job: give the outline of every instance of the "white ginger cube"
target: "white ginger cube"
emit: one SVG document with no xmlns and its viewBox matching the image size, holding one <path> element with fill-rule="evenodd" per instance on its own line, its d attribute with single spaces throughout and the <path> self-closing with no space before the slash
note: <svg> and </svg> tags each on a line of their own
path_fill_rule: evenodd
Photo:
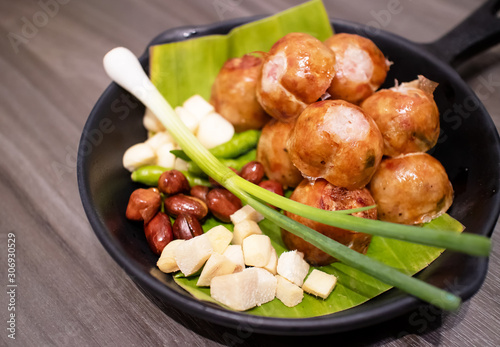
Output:
<svg viewBox="0 0 500 347">
<path fill-rule="evenodd" d="M 193 95 L 188 99 L 184 102 L 183 107 L 185 109 L 195 116 L 199 121 L 208 114 L 215 111 L 213 106 L 202 97 L 199 95 Z"/>
<path fill-rule="evenodd" d="M 156 150 L 157 158 L 156 164 L 165 168 L 173 168 L 174 166 L 175 159 L 175 155 L 170 152 L 172 150 L 176 147 L 173 143 L 164 143 Z"/>
<path fill-rule="evenodd" d="M 276 250 L 272 246 L 271 253 L 271 257 L 270 255 L 269 261 L 263 268 L 270 272 L 271 274 L 276 275 L 277 273 L 277 261 L 278 259 Z"/>
<path fill-rule="evenodd" d="M 155 134 L 147 140 L 144 142 L 147 144 L 156 152 L 163 144 L 167 143 L 171 143 L 175 145 L 175 140 L 171 137 L 169 133 L 165 131 L 161 132 L 159 132 Z"/>
<path fill-rule="evenodd" d="M 155 164 L 157 157 L 155 152 L 148 144 L 144 143 L 139 143 L 132 146 L 126 150 L 124 154 L 122 159 L 122 163 L 125 168 L 131 172 L 142 166 L 147 165 Z"/>
<path fill-rule="evenodd" d="M 176 156 L 173 168 L 180 171 L 188 171 L 188 162 Z"/>
<path fill-rule="evenodd" d="M 198 129 L 196 135 L 201 144 L 205 147 L 209 149 L 215 147 L 228 141 L 232 138 L 235 132 L 233 125 L 220 115 L 216 113 L 209 113 L 203 117 L 199 123 Z"/>
<path fill-rule="evenodd" d="M 281 254 L 278 260 L 277 269 L 277 273 L 291 282 L 299 286 L 302 286 L 304 280 L 309 270 L 309 264 L 303 259 L 303 255 L 301 252 L 297 252 L 297 250 L 292 250 L 294 251 L 285 252 Z"/>
<path fill-rule="evenodd" d="M 158 268 L 163 272 L 168 273 L 175 272 L 179 270 L 179 268 L 175 259 L 175 249 L 186 240 L 178 239 L 172 241 L 165 246 L 157 263 Z"/>
<path fill-rule="evenodd" d="M 219 225 L 206 232 L 206 234 L 209 238 L 212 245 L 213 251 L 222 254 L 226 249 L 230 243 L 233 237 L 233 233 L 225 227 L 221 225 Z"/>
<path fill-rule="evenodd" d="M 236 265 L 232 262 L 226 257 L 221 254 L 217 253 L 213 253 L 208 260 L 205 265 L 203 269 L 197 282 L 197 286 L 210 286 L 211 281 L 215 277 L 233 273 Z"/>
<path fill-rule="evenodd" d="M 249 220 L 253 221 L 257 223 L 263 220 L 264 216 L 258 212 L 252 207 L 249 205 L 245 205 L 230 216 L 231 222 L 236 225 L 237 224 L 245 220 Z"/>
<path fill-rule="evenodd" d="M 145 113 L 143 119 L 143 126 L 149 131 L 155 132 L 160 132 L 165 131 L 165 127 L 163 125 L 153 112 L 150 109 L 146 108 Z"/>
<path fill-rule="evenodd" d="M 271 244 L 270 238 L 266 235 L 251 235 L 244 239 L 242 244 L 244 259 L 246 265 L 251 266 L 262 267 L 267 265 L 271 256 L 271 251 L 273 248 Z"/>
<path fill-rule="evenodd" d="M 253 268 L 247 268 L 242 272 L 247 272 L 252 271 L 256 272 L 258 276 L 258 281 L 257 286 L 255 289 L 255 295 L 256 305 L 259 306 L 263 304 L 273 300 L 276 295 L 277 279 L 272 274 L 265 270 L 261 268 L 251 267 Z"/>
<path fill-rule="evenodd" d="M 235 224 L 233 231 L 233 238 L 232 243 L 237 245 L 241 245 L 246 237 L 256 234 L 257 235 L 261 235 L 262 231 L 256 222 L 249 220 L 243 220 L 242 222 Z"/>
<path fill-rule="evenodd" d="M 236 265 L 235 266 L 234 272 L 239 272 L 244 270 L 245 266 L 242 248 L 241 245 L 229 245 L 226 249 L 223 254 L 225 256 Z"/>
<path fill-rule="evenodd" d="M 288 307 L 293 307 L 297 305 L 302 302 L 303 298 L 303 291 L 300 287 L 281 276 L 277 275 L 276 277 L 277 281 L 276 297 L 285 305 Z"/>
<path fill-rule="evenodd" d="M 337 280 L 336 276 L 332 275 L 316 269 L 314 269 L 309 275 L 301 288 L 307 293 L 326 299 L 330 294 L 333 290 L 336 284 Z"/>
<path fill-rule="evenodd" d="M 185 276 L 189 276 L 197 272 L 206 262 L 213 252 L 213 249 L 210 240 L 206 234 L 203 234 L 187 240 L 176 248 L 174 254 L 176 262 L 180 270 Z"/>
<path fill-rule="evenodd" d="M 186 109 L 179 106 L 175 108 L 176 115 L 177 114 L 180 119 L 189 130 L 194 134 L 198 130 L 199 124 L 200 123 L 196 116 L 194 115 Z"/>
<path fill-rule="evenodd" d="M 242 311 L 247 310 L 257 305 L 256 300 L 256 290 L 259 278 L 257 272 L 253 271 L 243 271 L 236 273 L 214 277 L 211 282 L 210 289 L 210 293 L 213 299 L 235 310 Z"/>
</svg>

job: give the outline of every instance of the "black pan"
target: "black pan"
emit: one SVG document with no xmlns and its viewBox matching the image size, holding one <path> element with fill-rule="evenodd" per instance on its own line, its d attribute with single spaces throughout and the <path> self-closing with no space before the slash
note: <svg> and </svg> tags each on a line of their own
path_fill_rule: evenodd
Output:
<svg viewBox="0 0 500 347">
<path fill-rule="evenodd" d="M 176 285 L 170 276 L 162 273 L 155 267 L 156 258 L 149 249 L 141 226 L 128 222 L 123 216 L 130 193 L 139 186 L 132 182 L 128 172 L 122 168 L 121 157 L 128 147 L 145 139 L 146 133 L 142 126 L 143 106 L 126 91 L 112 83 L 101 96 L 91 113 L 83 130 L 78 153 L 78 183 L 83 206 L 96 235 L 109 253 L 141 287 L 159 299 L 188 313 L 215 323 L 235 328 L 243 324 L 256 332 L 275 334 L 310 334 L 331 333 L 356 329 L 407 313 L 423 303 L 395 288 L 353 309 L 325 316 L 303 319 L 287 319 L 260 317 L 229 311 L 215 305 L 197 300 Z M 456 193 L 455 200 L 449 213 L 465 225 L 468 232 L 489 236 L 493 231 L 500 209 L 499 179 L 500 173 L 500 143 L 496 128 L 481 102 L 449 64 L 456 64 L 500 41 L 500 20 L 495 16 L 500 4 L 498 0 L 488 2 L 443 38 L 431 44 L 419 45 L 390 33 L 338 19 L 330 20 L 336 32 L 356 33 L 371 38 L 393 63 L 385 87 L 391 87 L 395 78 L 401 81 L 412 81 L 419 73 L 440 84 L 434 95 L 441 114 L 442 133 L 438 144 L 432 153 L 445 166 Z M 489 260 L 446 251 L 437 260 L 416 276 L 421 279 L 458 295 L 465 300 L 478 291 L 486 275 Z M 166 43 L 209 34 L 224 34 L 234 27 L 262 17 L 253 17 L 228 21 L 206 26 L 185 27 L 169 30 L 156 37 L 150 44 Z M 148 50 L 139 58 L 144 68 L 148 71 Z"/>
</svg>

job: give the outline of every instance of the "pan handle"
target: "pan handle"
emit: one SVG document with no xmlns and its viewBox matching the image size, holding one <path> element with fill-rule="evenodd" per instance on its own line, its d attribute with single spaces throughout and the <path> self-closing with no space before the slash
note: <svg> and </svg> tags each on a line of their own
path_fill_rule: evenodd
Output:
<svg viewBox="0 0 500 347">
<path fill-rule="evenodd" d="M 500 9 L 500 0 L 489 0 L 484 4 L 461 23 L 439 39 L 434 42 L 422 45 L 427 49 L 436 55 L 437 57 L 453 66 L 456 66 L 475 55 L 492 46 L 500 42 L 500 19 L 497 14 Z"/>
</svg>

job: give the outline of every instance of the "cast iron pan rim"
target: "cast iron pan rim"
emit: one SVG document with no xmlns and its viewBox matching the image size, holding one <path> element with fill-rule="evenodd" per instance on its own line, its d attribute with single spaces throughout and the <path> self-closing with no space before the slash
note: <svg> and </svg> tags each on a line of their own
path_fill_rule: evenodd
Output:
<svg viewBox="0 0 500 347">
<path fill-rule="evenodd" d="M 97 110 L 101 108 L 107 96 L 117 90 L 124 90 L 115 83 L 111 83 L 99 99 L 91 112 L 83 130 L 78 151 L 77 176 L 80 195 L 85 212 L 96 235 L 104 247 L 121 267 L 126 271 L 137 284 L 145 287 L 161 298 L 165 298 L 174 306 L 182 309 L 193 315 L 197 316 L 211 322 L 234 328 L 242 327 L 249 327 L 252 331 L 280 335 L 307 335 L 339 332 L 356 329 L 371 325 L 375 322 L 379 323 L 409 312 L 424 303 L 418 299 L 402 293 L 396 297 L 390 298 L 378 303 L 368 312 L 360 311 L 350 315 L 351 309 L 324 316 L 297 319 L 264 317 L 230 311 L 198 300 L 191 296 L 182 294 L 169 288 L 164 284 L 144 271 L 139 264 L 128 256 L 113 240 L 93 207 L 88 180 L 84 175 L 85 167 L 82 143 L 88 138 L 89 125 L 99 118 Z M 157 36 L 150 44 L 159 44 L 165 36 L 173 35 L 184 32 L 190 33 L 189 37 L 203 35 L 206 30 L 212 29 L 214 25 L 205 25 L 170 29 Z M 422 52 L 425 57 L 440 66 L 443 71 L 455 80 L 459 80 L 469 93 L 473 93 L 453 69 L 430 53 Z M 485 226 L 483 235 L 491 235 L 500 211 L 500 195 L 496 195 L 492 212 Z M 407 49 L 415 49 L 418 45 L 401 37 L 381 30 L 379 34 L 399 43 Z M 217 23 L 217 27 L 231 27 L 264 17 L 264 16 L 247 17 Z M 349 21 L 337 19 L 330 19 L 331 23 L 336 27 L 349 27 L 354 29 L 363 30 L 363 26 Z M 483 275 L 487 269 L 487 258 L 483 258 L 480 268 Z M 463 300 L 469 298 L 475 291 L 459 293 Z M 141 58 L 143 65 L 147 65 L 148 49 Z M 488 114 L 481 103 L 481 112 Z M 493 121 L 487 116 L 490 125 L 494 127 Z M 498 134 L 495 142 L 499 143 Z"/>
</svg>

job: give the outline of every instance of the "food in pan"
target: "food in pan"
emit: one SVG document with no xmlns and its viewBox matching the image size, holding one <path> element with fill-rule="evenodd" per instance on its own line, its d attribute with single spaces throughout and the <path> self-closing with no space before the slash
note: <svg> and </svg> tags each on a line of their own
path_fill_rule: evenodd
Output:
<svg viewBox="0 0 500 347">
<path fill-rule="evenodd" d="M 334 185 L 351 189 L 360 189 L 368 183 L 379 164 L 382 157 L 383 143 L 382 136 L 377 126 L 371 117 L 359 107 L 342 100 L 325 100 L 310 105 L 303 111 L 297 120 L 289 138 L 287 147 L 292 163 L 297 167 L 304 177 L 312 179 L 323 178 Z"/>
<path fill-rule="evenodd" d="M 426 153 L 412 153 L 392 158 L 384 159 L 378 169 L 370 183 L 370 190 L 377 205 L 378 215 L 381 220 L 404 224 L 418 224 L 428 222 L 446 212 L 453 202 L 453 189 L 444 168 L 438 160 Z"/>
<path fill-rule="evenodd" d="M 324 275 L 318 274 L 313 271 L 310 278 L 305 276 L 310 265 L 303 259 L 310 259 L 311 254 L 306 248 L 303 253 L 295 249 L 286 252 L 281 244 L 266 226 L 266 222 L 276 223 L 291 231 L 332 256 L 337 257 L 344 263 L 340 265 L 360 270 L 391 285 L 395 285 L 411 293 L 427 300 L 433 296 L 429 293 L 438 293 L 439 290 L 426 287 L 425 290 L 415 289 L 411 285 L 413 279 L 385 265 L 367 260 L 370 266 L 362 266 L 352 259 L 365 261 L 366 257 L 357 253 L 346 247 L 339 245 L 323 234 L 311 231 L 302 224 L 297 223 L 275 211 L 265 207 L 266 202 L 297 215 L 303 215 L 309 218 L 327 223 L 331 223 L 341 229 L 339 225 L 343 226 L 345 231 L 358 230 L 376 235 L 384 235 L 381 230 L 375 229 L 376 225 L 398 233 L 410 230 L 390 223 L 372 220 L 375 208 L 366 205 L 372 203 L 368 198 L 370 193 L 363 187 L 370 180 L 365 178 L 366 182 L 358 183 L 359 187 L 345 187 L 334 185 L 318 176 L 309 175 L 304 179 L 308 187 L 318 185 L 323 182 L 330 190 L 326 198 L 321 194 L 311 194 L 315 199 L 320 201 L 320 209 L 297 203 L 297 201 L 274 197 L 265 194 L 255 186 L 256 182 L 263 187 L 265 182 L 273 182 L 268 180 L 257 170 L 249 169 L 239 170 L 246 165 L 239 166 L 232 171 L 218 165 L 228 158 L 221 158 L 218 163 L 212 157 L 205 155 L 206 151 L 199 149 L 199 144 L 195 141 L 185 141 L 192 136 L 185 136 L 186 132 L 174 115 L 167 112 L 158 112 L 163 118 L 172 116 L 171 122 L 175 123 L 176 135 L 186 152 L 195 156 L 195 160 L 191 162 L 189 157 L 180 150 L 175 150 L 170 153 L 177 157 L 174 163 L 179 159 L 184 160 L 184 172 L 199 175 L 204 175 L 203 170 L 214 178 L 207 182 L 207 177 L 196 177 L 200 181 L 207 185 L 202 187 L 191 185 L 192 178 L 186 177 L 191 186 L 189 194 L 195 198 L 190 198 L 186 195 L 175 199 L 189 202 L 200 200 L 209 206 L 210 200 L 210 192 L 225 188 L 237 198 L 242 200 L 242 209 L 234 211 L 235 203 L 226 197 L 225 201 L 232 208 L 224 210 L 231 212 L 228 219 L 235 223 L 233 232 L 220 233 L 220 237 L 211 237 L 217 241 L 207 243 L 205 236 L 212 232 L 212 228 L 206 233 L 195 234 L 200 232 L 195 220 L 206 230 L 211 223 L 220 224 L 215 218 L 222 220 L 220 217 L 200 216 L 201 220 L 191 216 L 192 221 L 185 215 L 178 213 L 176 221 L 180 219 L 186 221 L 177 228 L 186 228 L 189 239 L 183 239 L 183 233 L 178 233 L 177 240 L 172 241 L 164 248 L 165 252 L 174 250 L 174 255 L 170 254 L 164 261 L 159 261 L 158 266 L 164 269 L 174 271 L 183 267 L 190 276 L 199 271 L 204 275 L 196 278 L 201 286 L 212 285 L 213 281 L 225 283 L 217 289 L 214 286 L 214 294 L 220 302 L 236 310 L 249 308 L 273 299 L 269 293 L 274 291 L 279 300 L 286 306 L 292 306 L 298 304 L 303 300 L 309 303 L 308 295 L 300 296 L 304 291 L 322 298 L 329 298 L 329 294 L 334 287 L 336 280 Z M 312 100 L 304 109 L 313 108 L 317 102 L 319 105 L 332 103 L 338 106 L 342 105 L 349 109 L 348 113 L 363 114 L 363 111 L 356 106 L 343 100 L 328 100 L 324 101 Z M 346 116 L 343 123 L 348 125 L 348 130 L 343 132 L 344 140 L 348 141 L 360 135 L 352 129 L 358 127 L 362 133 L 369 128 L 359 127 L 360 118 L 350 119 Z M 234 216 L 247 214 L 242 211 L 250 205 L 261 211 L 266 218 L 263 222 L 252 218 L 248 219 Z M 173 277 L 181 286 L 197 296 L 198 292 L 189 285 L 194 279 L 184 279 L 183 275 L 178 273 Z M 252 283 L 267 283 L 262 287 L 253 287 L 258 294 L 252 299 L 250 295 L 242 301 L 241 293 Z M 351 203 L 350 207 L 365 206 L 360 209 L 347 211 L 339 210 L 325 211 L 344 202 Z M 373 165 L 373 170 L 377 169 L 382 151 L 382 137 L 379 133 L 377 151 Z M 427 240 L 431 239 L 429 232 L 434 231 L 429 228 L 419 228 L 404 226 L 414 231 L 423 233 Z M 439 306 L 446 307 L 456 307 L 457 302 L 456 298 L 447 296 L 447 301 Z M 304 137 L 302 143 L 305 147 L 311 142 L 316 142 L 317 136 Z M 270 281 L 259 276 L 260 270 L 255 271 L 250 268 L 259 267 L 264 270 Z M 285 264 L 294 264 L 293 268 L 278 266 L 282 257 L 287 260 Z M 250 162 L 250 167 L 257 168 L 261 163 L 254 162 L 255 154 L 253 158 L 245 158 Z M 369 115 L 363 118 L 366 122 L 374 124 L 377 130 L 376 124 Z M 297 130 L 298 121 L 293 125 L 292 117 L 286 120 Z M 231 292 L 224 291 L 232 286 L 242 289 Z M 419 243 L 423 243 L 405 233 L 409 240 Z M 200 248 L 190 249 L 186 245 L 199 244 Z M 234 277 L 234 282 L 226 280 L 222 281 L 225 276 Z M 323 93 L 317 99 L 328 99 L 328 94 Z M 180 264 L 172 264 L 172 258 L 175 263 L 177 252 Z M 350 161 L 354 163 L 360 159 L 353 155 Z M 365 156 L 365 164 L 371 164 L 372 159 L 366 160 L 370 156 Z M 301 195 L 300 185 L 293 194 Z M 144 168 L 139 168 L 134 171 L 133 177 L 142 177 L 134 174 Z M 184 257 L 191 254 L 196 256 L 194 260 Z M 246 273 L 237 279 L 233 274 Z M 355 147 L 359 144 L 355 141 L 348 147 Z M 222 234 L 232 235 L 231 239 L 223 237 Z M 314 89 L 315 85 L 307 85 L 307 89 Z M 303 245 L 290 245 L 291 248 L 298 248 Z M 155 180 L 150 177 L 144 181 L 153 182 Z M 347 254 L 357 254 L 353 259 Z M 349 236 L 356 235 L 363 236 L 363 233 L 355 234 L 353 233 Z M 357 195 L 356 189 L 364 193 Z M 327 270 L 331 271 L 334 267 L 328 266 Z M 170 196 L 164 202 L 170 203 Z M 243 177 L 238 177 L 234 172 L 239 173 Z M 221 245 L 224 238 L 224 247 L 214 245 Z M 201 158 L 205 158 L 207 162 L 203 163 Z M 392 237 L 399 238 L 393 232 Z M 313 260 L 309 260 L 312 264 L 317 264 Z M 351 212 L 359 215 L 350 216 Z M 362 147 L 360 152 L 366 154 Z M 360 215 L 370 218 L 359 218 Z M 285 235 L 285 243 L 289 243 Z M 426 244 L 434 244 L 435 240 Z M 175 242 L 176 246 L 169 246 Z M 439 245 L 447 247 L 445 243 Z M 213 251 L 220 247 L 220 251 Z M 354 171 L 355 176 L 360 174 Z M 287 195 L 292 192 L 288 189 Z M 391 279 L 398 278 L 397 282 Z M 270 240 L 272 247 L 268 246 Z M 349 125 L 354 125 L 350 130 Z M 323 146 L 328 148 L 328 143 Z M 223 294 L 218 290 L 223 289 Z M 364 146 L 369 144 L 362 142 Z M 151 167 L 150 172 L 155 171 Z M 364 252 L 365 248 L 359 251 Z M 282 106 L 278 102 L 277 106 Z M 333 128 L 338 128 L 338 124 Z M 328 134 L 319 132 L 323 135 Z M 342 234 L 339 230 L 338 235 Z M 348 251 L 352 253 L 343 253 Z M 357 181 L 356 177 L 353 181 Z"/>
<path fill-rule="evenodd" d="M 240 132 L 251 129 L 261 129 L 268 122 L 270 118 L 261 106 L 256 97 L 256 85 L 262 69 L 262 58 L 252 55 L 244 55 L 243 57 L 229 59 L 223 66 L 219 72 L 213 84 L 210 101 L 216 111 L 234 125 L 236 132 Z"/>
<path fill-rule="evenodd" d="M 295 122 L 286 123 L 273 119 L 266 124 L 262 131 L 257 148 L 257 159 L 263 166 L 267 177 L 271 180 L 279 182 L 284 188 L 295 187 L 301 182 L 303 178 L 301 172 L 295 167 L 290 159 L 287 147 L 287 143 L 290 133 L 294 127 Z"/>
<path fill-rule="evenodd" d="M 340 33 L 332 36 L 323 42 L 335 53 L 336 60 L 335 67 L 335 75 L 329 88 L 328 91 L 332 99 L 341 99 L 356 104 L 358 104 L 371 95 L 380 87 L 385 80 L 390 64 L 378 47 L 371 40 L 355 34 Z"/>
<path fill-rule="evenodd" d="M 264 59 L 261 76 L 257 84 L 257 98 L 266 112 L 279 121 L 290 122 L 297 118 L 306 107 L 319 99 L 326 91 L 330 84 L 335 73 L 334 63 L 335 55 L 322 42 L 310 35 L 302 33 L 290 33 L 276 42 Z"/>
<path fill-rule="evenodd" d="M 424 152 L 434 147 L 438 139 L 440 131 L 439 112 L 432 93 L 438 84 L 420 75 L 417 80 L 401 84 L 389 89 L 382 89 L 365 100 L 360 106 L 376 121 L 384 139 L 384 155 L 393 157 L 401 154 L 417 152 Z"/>
<path fill-rule="evenodd" d="M 417 155 L 385 160 L 379 168 L 384 150 L 384 138 L 376 122 L 385 118 L 372 115 L 377 111 L 387 111 L 376 103 L 383 91 L 374 94 L 363 103 L 364 109 L 346 100 L 334 99 L 319 100 L 331 82 L 336 68 L 364 69 L 359 73 L 366 74 L 364 55 L 346 46 L 342 63 L 335 65 L 334 55 L 320 41 L 305 34 L 292 33 L 279 40 L 261 62 L 260 58 L 248 55 L 226 61 L 212 87 L 212 106 L 196 95 L 175 110 L 181 120 L 209 148 L 234 164 L 232 170 L 251 183 L 260 185 L 265 175 L 278 188 L 263 186 L 274 192 L 282 192 L 284 188 L 294 188 L 290 200 L 327 211 L 336 211 L 379 206 L 353 213 L 357 218 L 377 219 L 377 210 L 380 219 L 403 223 L 423 223 L 445 212 L 452 202 L 452 188 L 440 163 L 428 155 L 414 164 Z M 202 171 L 182 152 L 163 129 L 148 140 L 131 148 L 124 156 L 124 165 L 142 179 L 157 186 L 163 195 L 160 208 L 156 202 L 144 225 L 145 234 L 152 250 L 161 255 L 158 265 L 167 272 L 181 271 L 186 277 L 201 272 L 196 286 L 210 286 L 213 299 L 236 310 L 246 310 L 277 298 L 289 307 L 301 303 L 304 291 L 326 299 L 335 286 L 336 278 L 316 273 L 302 287 L 310 266 L 323 266 L 335 262 L 335 258 L 286 230 L 281 230 L 282 241 L 290 251 L 278 255 L 268 236 L 263 234 L 257 223 L 264 217 L 246 210 L 240 199 L 211 177 L 207 184 L 193 185 L 189 174 L 202 175 Z M 317 222 L 284 210 L 286 216 L 360 253 L 366 253 L 372 239 L 371 235 Z M 419 81 L 403 84 L 385 99 L 396 104 L 402 94 L 412 99 L 406 108 L 409 113 L 423 114 L 415 100 L 423 95 L 432 102 L 432 84 L 421 76 Z M 376 81 L 366 82 L 368 87 L 354 87 L 353 75 L 346 72 L 337 76 L 352 77 L 345 82 L 346 99 L 357 102 L 373 92 L 384 80 L 387 65 L 377 66 Z M 251 130 L 264 126 L 257 147 L 256 158 L 245 154 L 252 147 L 245 145 L 245 139 L 252 136 Z M 209 214 L 222 223 L 235 222 L 233 233 L 221 225 L 203 233 L 202 225 Z M 222 112 L 234 130 L 220 132 L 227 126 L 205 125 L 207 119 L 221 117 L 215 111 Z M 355 37 L 341 36 L 338 41 L 331 39 L 326 42 L 357 42 L 369 51 L 370 44 Z M 142 164 L 157 164 L 170 162 L 172 169 L 163 168 L 161 174 L 154 170 L 154 166 L 138 167 Z M 128 210 L 133 210 L 139 193 L 159 190 L 138 190 L 132 194 Z M 228 142 L 220 143 L 219 132 L 226 141 L 234 132 L 243 131 Z M 404 175 L 416 175 L 420 179 L 401 183 Z M 424 206 L 429 205 L 435 208 L 416 216 Z M 374 198 L 366 187 L 376 171 L 377 175 L 370 185 Z M 158 155 L 173 157 L 159 163 Z M 167 247 L 174 239 L 186 242 Z M 146 177 L 143 172 L 153 172 L 157 178 Z M 246 161 L 237 163 L 234 152 Z M 432 187 L 422 192 L 423 182 Z M 168 154 L 157 150 L 168 146 Z M 391 110 L 401 113 L 395 105 Z M 426 201 L 426 195 L 433 193 L 432 197 Z M 393 163 L 402 160 L 398 167 Z M 270 120 L 266 112 L 275 118 Z"/>
<path fill-rule="evenodd" d="M 311 206 L 331 211 L 349 209 L 361 207 L 372 206 L 376 203 L 370 193 L 366 188 L 351 190 L 332 185 L 323 179 L 318 179 L 311 183 L 308 179 L 304 179 L 291 195 L 290 199 Z M 361 253 L 366 253 L 371 239 L 371 235 L 327 225 L 285 211 L 285 215 Z M 281 233 L 284 242 L 288 249 L 295 249 L 303 253 L 306 261 L 311 264 L 317 266 L 327 265 L 333 262 L 334 258 L 311 244 L 283 229 Z M 376 209 L 371 209 L 366 211 L 355 213 L 357 217 L 374 219 L 378 218 Z"/>
</svg>

